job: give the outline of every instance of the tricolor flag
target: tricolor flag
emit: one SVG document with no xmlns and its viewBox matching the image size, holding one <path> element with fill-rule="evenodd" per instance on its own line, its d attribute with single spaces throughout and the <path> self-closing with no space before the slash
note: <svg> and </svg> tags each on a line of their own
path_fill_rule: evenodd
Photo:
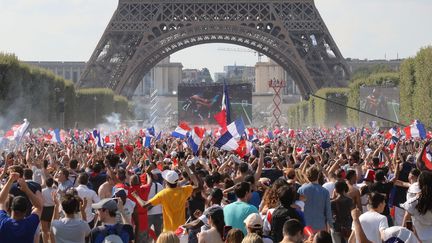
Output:
<svg viewBox="0 0 432 243">
<path fill-rule="evenodd" d="M 406 139 L 414 138 L 418 138 L 425 139 L 426 137 L 426 132 L 425 128 L 423 124 L 417 120 L 415 120 L 411 125 L 404 128 L 405 135 Z"/>
<path fill-rule="evenodd" d="M 148 133 L 152 136 L 155 136 L 155 129 L 153 125 L 152 127 L 148 128 L 147 129 Z"/>
<path fill-rule="evenodd" d="M 385 135 L 385 138 L 388 139 L 389 139 L 393 137 L 399 137 L 400 131 L 398 128 L 394 127 L 393 127 L 389 129 Z"/>
<path fill-rule="evenodd" d="M 149 148 L 150 148 L 151 144 L 151 139 L 154 137 L 152 136 L 146 136 L 144 142 L 144 147 Z"/>
<path fill-rule="evenodd" d="M 180 139 L 186 138 L 188 134 L 191 129 L 186 122 L 181 122 L 177 128 L 172 132 L 172 136 L 178 138 L 182 138 Z"/>
<path fill-rule="evenodd" d="M 425 168 L 423 169 L 431 170 L 432 172 L 432 153 L 429 148 L 429 144 L 424 150 L 424 151 L 422 155 L 422 160 Z M 419 168 L 422 169 L 424 168 Z"/>
<path fill-rule="evenodd" d="M 197 155 L 197 153 L 202 142 L 204 138 L 205 130 L 204 128 L 194 127 L 192 131 L 191 132 L 191 136 L 189 136 L 188 140 L 188 144 L 191 148 L 194 154 Z"/>
<path fill-rule="evenodd" d="M 11 130 L 7 131 L 4 136 L 6 138 L 11 141 L 14 140 L 19 141 L 24 135 L 28 128 L 30 124 L 27 120 L 28 119 L 24 119 L 22 124 L 17 124 L 12 127 Z"/>
<path fill-rule="evenodd" d="M 224 80 L 223 91 L 222 102 L 221 111 L 218 113 L 214 115 L 214 117 L 217 123 L 224 129 L 228 126 L 226 125 L 231 123 L 230 104 L 228 92 L 228 89 L 225 81 Z"/>
<path fill-rule="evenodd" d="M 227 150 L 230 151 L 235 150 L 239 147 L 238 142 L 240 139 L 245 130 L 245 126 L 242 118 L 240 118 L 235 121 L 229 125 L 227 127 L 227 131 L 216 141 L 215 146 L 221 149 Z"/>
</svg>

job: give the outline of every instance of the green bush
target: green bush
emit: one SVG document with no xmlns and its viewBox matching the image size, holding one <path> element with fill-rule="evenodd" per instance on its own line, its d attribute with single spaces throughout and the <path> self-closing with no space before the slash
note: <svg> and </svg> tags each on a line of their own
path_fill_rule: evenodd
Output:
<svg viewBox="0 0 432 243">
<path fill-rule="evenodd" d="M 337 123 L 346 124 L 347 118 L 347 110 L 345 107 L 317 98 L 313 98 L 314 104 L 314 115 L 316 126 L 333 126 Z M 336 102 L 345 105 L 347 104 L 349 89 L 347 88 L 324 88 L 317 91 L 316 95 Z"/>
<path fill-rule="evenodd" d="M 415 70 L 415 87 L 413 100 L 414 116 L 415 118 L 420 120 L 427 125 L 430 126 L 432 125 L 432 85 L 431 87 L 432 79 L 432 47 L 424 48 L 416 54 L 414 66 Z"/>
<path fill-rule="evenodd" d="M 415 58 L 408 58 L 402 63 L 400 71 L 400 111 L 401 121 L 406 124 L 409 124 L 410 121 L 415 119 L 414 108 L 414 100 L 413 98 L 416 87 L 415 70 Z"/>
</svg>

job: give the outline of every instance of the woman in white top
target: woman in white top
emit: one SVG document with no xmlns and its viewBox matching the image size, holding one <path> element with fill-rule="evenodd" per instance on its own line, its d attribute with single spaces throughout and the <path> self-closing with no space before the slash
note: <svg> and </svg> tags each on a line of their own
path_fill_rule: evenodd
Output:
<svg viewBox="0 0 432 243">
<path fill-rule="evenodd" d="M 213 209 L 208 211 L 208 221 L 211 226 L 209 230 L 201 232 L 198 237 L 198 242 L 201 243 L 223 243 L 223 236 L 225 224 L 224 219 L 224 215 L 223 211 L 221 207 L 216 207 Z"/>
<path fill-rule="evenodd" d="M 42 212 L 41 219 L 42 234 L 43 242 L 49 242 L 50 236 L 50 232 L 51 222 L 54 210 L 54 206 L 55 204 L 53 200 L 52 199 L 52 192 L 56 190 L 52 187 L 54 182 L 53 178 L 48 178 L 45 183 L 46 187 L 42 189 L 43 204 L 43 208 Z"/>
<path fill-rule="evenodd" d="M 420 192 L 418 196 L 408 201 L 401 205 L 411 216 L 416 233 L 420 241 L 430 243 L 432 243 L 432 172 L 428 171 L 423 171 L 420 175 L 418 179 L 418 183 L 420 190 Z"/>
</svg>

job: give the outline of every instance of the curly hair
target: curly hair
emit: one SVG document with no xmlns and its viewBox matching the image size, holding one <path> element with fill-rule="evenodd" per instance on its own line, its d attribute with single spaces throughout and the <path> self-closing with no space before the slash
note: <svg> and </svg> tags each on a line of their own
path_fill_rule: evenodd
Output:
<svg viewBox="0 0 432 243">
<path fill-rule="evenodd" d="M 283 186 L 288 185 L 286 181 L 282 179 L 277 179 L 273 184 L 271 188 L 270 188 L 265 192 L 262 201 L 263 199 L 263 208 L 265 207 L 269 208 L 268 209 L 277 207 L 279 204 L 278 189 L 282 187 Z"/>
</svg>

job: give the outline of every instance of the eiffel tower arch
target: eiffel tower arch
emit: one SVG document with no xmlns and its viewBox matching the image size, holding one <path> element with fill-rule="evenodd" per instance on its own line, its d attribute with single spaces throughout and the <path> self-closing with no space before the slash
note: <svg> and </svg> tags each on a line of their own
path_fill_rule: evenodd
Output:
<svg viewBox="0 0 432 243">
<path fill-rule="evenodd" d="M 81 88 L 94 87 L 105 87 L 113 89 L 116 93 L 131 97 L 145 74 L 165 57 L 185 48 L 206 43 L 228 43 L 247 47 L 268 56 L 284 68 L 295 81 L 301 92 L 306 95 L 322 87 L 337 86 L 344 86 L 349 78 L 349 71 L 344 59 L 321 17 L 313 0 L 123 0 L 119 0 L 119 4 L 102 37 L 97 45 L 77 86 Z"/>
</svg>

